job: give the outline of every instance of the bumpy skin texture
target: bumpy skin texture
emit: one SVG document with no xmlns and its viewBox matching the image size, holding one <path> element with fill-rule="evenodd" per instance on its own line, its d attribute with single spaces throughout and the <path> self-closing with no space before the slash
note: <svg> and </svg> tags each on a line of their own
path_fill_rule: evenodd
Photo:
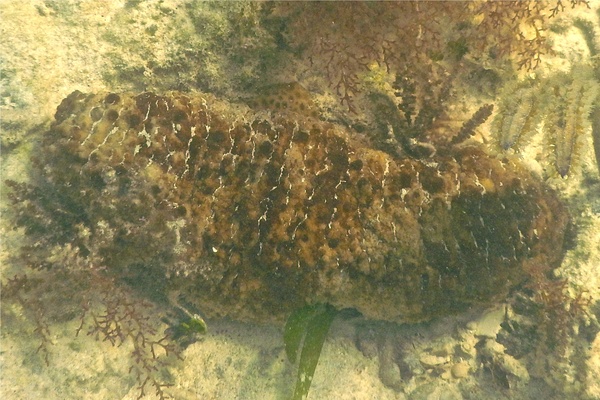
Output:
<svg viewBox="0 0 600 400">
<path fill-rule="evenodd" d="M 339 308 L 354 307 L 370 318 L 400 321 L 420 321 L 500 299 L 525 278 L 524 263 L 538 263 L 555 266 L 560 262 L 567 214 L 555 195 L 513 161 L 492 158 L 478 145 L 454 146 L 426 160 L 395 157 L 364 146 L 343 128 L 294 113 L 281 118 L 261 116 L 199 94 L 83 94 L 75 91 L 58 106 L 55 123 L 43 139 L 38 183 L 64 205 L 57 214 L 57 241 L 68 241 L 95 260 L 100 260 L 113 275 L 148 280 L 156 291 L 174 291 L 207 314 L 263 321 L 284 319 L 290 311 L 309 302 L 328 302 Z"/>
</svg>

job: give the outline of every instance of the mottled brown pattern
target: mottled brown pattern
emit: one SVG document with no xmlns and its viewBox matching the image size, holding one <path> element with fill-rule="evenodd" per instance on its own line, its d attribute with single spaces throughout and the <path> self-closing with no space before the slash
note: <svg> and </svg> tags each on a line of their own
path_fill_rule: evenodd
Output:
<svg viewBox="0 0 600 400">
<path fill-rule="evenodd" d="M 69 239 L 84 252 L 98 256 L 117 277 L 135 270 L 164 282 L 165 290 L 177 291 L 207 314 L 258 320 L 280 320 L 305 302 L 326 301 L 338 307 L 355 307 L 368 317 L 388 320 L 419 321 L 503 298 L 509 288 L 524 280 L 524 263 L 546 263 L 555 266 L 560 262 L 567 214 L 555 195 L 512 160 L 491 158 L 478 144 L 452 147 L 427 160 L 400 159 L 362 145 L 344 128 L 295 113 L 279 118 L 257 117 L 245 107 L 228 105 L 204 94 L 83 94 L 75 91 L 58 106 L 55 124 L 44 137 L 39 158 L 43 185 L 58 192 L 73 220 L 68 226 L 85 226 L 89 233 L 85 240 L 74 230 Z"/>
</svg>

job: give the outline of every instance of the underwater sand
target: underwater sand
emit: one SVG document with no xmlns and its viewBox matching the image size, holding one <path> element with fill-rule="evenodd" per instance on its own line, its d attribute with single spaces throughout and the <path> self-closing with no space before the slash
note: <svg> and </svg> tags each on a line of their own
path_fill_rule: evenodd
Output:
<svg viewBox="0 0 600 400">
<path fill-rule="evenodd" d="M 150 1 L 140 5 L 135 1 L 86 2 L 33 0 L 29 2 L 0 1 L 0 67 L 2 71 L 0 112 L 2 143 L 1 181 L 8 179 L 22 180 L 27 169 L 31 144 L 43 130 L 37 127 L 50 121 L 59 102 L 75 89 L 83 92 L 145 90 L 139 82 L 148 81 L 149 89 L 160 90 L 160 77 L 149 75 L 145 56 L 168 65 L 168 49 L 188 46 L 186 34 L 193 31 L 183 17 L 186 3 L 182 1 Z M 576 354 L 575 369 L 558 365 L 550 374 L 547 368 L 527 370 L 524 363 L 509 357 L 502 360 L 509 384 L 496 380 L 473 357 L 475 344 L 486 338 L 492 343 L 504 315 L 504 304 L 483 313 L 454 316 L 420 325 L 392 326 L 353 320 L 336 320 L 325 343 L 310 392 L 310 399 L 559 399 L 567 386 L 578 388 L 584 399 L 600 399 L 600 335 L 572 344 L 584 348 Z M 29 325 L 20 320 L 17 308 L 3 321 L 0 342 L 0 397 L 4 399 L 137 399 L 137 383 L 129 374 L 128 344 L 116 348 L 86 335 L 74 336 L 80 321 L 74 320 L 52 323 L 51 328 L 53 344 L 48 367 L 37 352 L 39 342 Z M 286 359 L 281 327 L 255 325 L 226 320 L 207 320 L 209 332 L 185 350 L 183 361 L 171 369 L 174 385 L 172 392 L 176 399 L 284 399 L 290 395 L 296 372 Z M 566 179 L 555 177 L 547 180 L 568 202 L 576 221 L 582 222 L 576 244 L 567 254 L 559 273 L 576 288 L 586 291 L 592 300 L 591 314 L 599 312 L 600 288 L 600 182 L 591 151 L 591 134 L 580 155 L 577 169 Z M 590 57 L 577 30 L 569 27 L 559 33 L 550 33 L 557 54 L 547 59 L 542 72 L 566 69 L 573 63 Z M 19 242 L 22 232 L 10 230 L 4 216 L 10 209 L 2 186 L 0 209 L 3 215 L 0 227 L 2 238 L 0 257 L 3 280 L 17 272 L 7 261 Z M 409 366 L 422 365 L 423 373 L 407 381 L 393 381 L 402 372 L 386 352 L 395 352 L 400 348 Z M 560 15 L 567 28 L 577 14 L 599 24 L 594 12 L 600 7 L 600 1 L 591 1 L 592 10 L 578 9 Z M 535 141 L 523 154 L 535 171 L 542 171 L 535 155 L 547 150 Z M 456 347 L 464 353 L 464 365 L 456 356 Z M 160 35 L 165 32 L 173 32 L 176 25 L 182 34 Z M 192 72 L 182 71 L 183 79 Z M 224 82 L 222 92 L 229 90 Z M 221 68 L 216 60 L 213 68 Z"/>
</svg>

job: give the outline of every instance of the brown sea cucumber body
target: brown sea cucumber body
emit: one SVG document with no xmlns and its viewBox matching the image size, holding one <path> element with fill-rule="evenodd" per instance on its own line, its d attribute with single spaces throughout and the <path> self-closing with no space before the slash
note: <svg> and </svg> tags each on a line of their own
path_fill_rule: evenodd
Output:
<svg viewBox="0 0 600 400">
<path fill-rule="evenodd" d="M 298 114 L 270 118 L 201 94 L 83 94 L 75 91 L 59 105 L 55 123 L 43 139 L 39 165 L 44 187 L 60 194 L 70 215 L 70 224 L 87 235 L 73 233 L 70 240 L 85 253 L 92 254 L 117 276 L 145 275 L 161 281 L 160 290 L 175 291 L 208 315 L 227 315 L 235 319 L 280 320 L 307 302 L 327 302 L 339 308 L 354 307 L 369 318 L 402 321 L 418 321 L 501 299 L 509 289 L 523 281 L 525 263 L 543 263 L 555 266 L 561 261 L 567 214 L 554 194 L 512 160 L 490 157 L 480 145 L 460 145 L 426 160 L 399 158 L 365 146 L 346 128 Z"/>
</svg>

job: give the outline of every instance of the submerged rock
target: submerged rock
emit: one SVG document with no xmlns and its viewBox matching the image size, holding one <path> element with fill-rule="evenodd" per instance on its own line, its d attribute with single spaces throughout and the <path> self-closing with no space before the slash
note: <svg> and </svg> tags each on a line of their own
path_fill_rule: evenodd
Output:
<svg viewBox="0 0 600 400">
<path fill-rule="evenodd" d="M 270 117 L 199 94 L 85 94 L 75 91 L 59 105 L 52 128 L 41 138 L 34 183 L 45 195 L 39 198 L 45 217 L 56 222 L 47 242 L 70 243 L 82 255 L 102 264 L 111 275 L 153 292 L 154 297 L 174 292 L 209 316 L 226 316 L 246 320 L 282 320 L 294 309 L 313 302 L 327 302 L 339 308 L 354 307 L 369 318 L 396 321 L 419 321 L 499 300 L 526 278 L 526 264 L 558 265 L 562 259 L 563 237 L 569 216 L 554 194 L 514 160 L 492 158 L 479 144 L 453 146 L 425 160 L 397 157 L 365 146 L 358 133 L 298 113 Z M 21 206 L 21 215 L 34 212 L 31 207 Z"/>
</svg>

